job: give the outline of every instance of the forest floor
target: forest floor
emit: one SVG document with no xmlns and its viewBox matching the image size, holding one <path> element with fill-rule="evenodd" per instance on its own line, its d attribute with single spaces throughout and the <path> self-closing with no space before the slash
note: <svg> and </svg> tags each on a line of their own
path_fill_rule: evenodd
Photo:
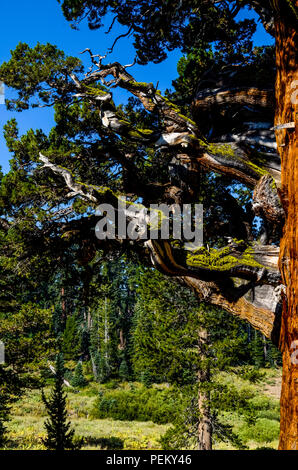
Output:
<svg viewBox="0 0 298 470">
<path fill-rule="evenodd" d="M 95 383 L 91 383 L 86 387 L 78 392 L 67 388 L 67 405 L 69 418 L 77 436 L 84 437 L 85 441 L 83 449 L 116 448 L 120 446 L 127 450 L 161 449 L 160 438 L 171 425 L 167 424 L 156 424 L 149 421 L 144 422 L 107 419 L 94 419 L 92 412 L 97 401 L 99 389 L 103 390 L 103 386 Z M 248 425 L 244 418 L 232 411 L 221 413 L 221 419 L 223 423 L 231 425 L 235 434 L 240 437 L 249 449 L 266 448 L 276 449 L 278 445 L 279 419 L 279 401 L 281 381 L 281 369 L 262 369 L 263 378 L 256 383 L 224 373 L 220 375 L 220 382 L 228 385 L 232 383 L 235 388 L 254 394 L 250 400 L 258 417 L 253 425 Z M 41 390 L 29 390 L 12 408 L 11 419 L 8 425 L 8 442 L 5 449 L 43 449 L 42 440 L 45 436 L 44 425 L 46 414 L 41 398 Z M 214 442 L 214 449 L 233 449 L 230 443 Z M 47 387 L 45 391 L 47 395 L 50 389 Z"/>
</svg>

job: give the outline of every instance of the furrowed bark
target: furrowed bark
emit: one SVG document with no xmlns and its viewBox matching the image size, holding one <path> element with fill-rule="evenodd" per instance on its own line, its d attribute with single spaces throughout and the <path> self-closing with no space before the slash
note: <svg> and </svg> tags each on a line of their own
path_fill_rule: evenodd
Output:
<svg viewBox="0 0 298 470">
<path fill-rule="evenodd" d="M 282 164 L 282 177 L 281 198 L 286 214 L 286 219 L 283 236 L 280 247 L 280 266 L 283 282 L 286 286 L 286 298 L 284 296 L 280 340 L 280 345 L 283 355 L 283 369 L 281 403 L 280 441 L 279 450 L 298 450 L 298 363 L 296 354 L 298 335 L 298 196 L 297 125 L 297 110 L 298 98 L 297 94 L 298 82 L 297 57 L 298 44 L 297 35 L 297 19 L 290 13 L 286 2 L 280 2 L 280 10 L 276 12 L 275 28 L 277 69 L 276 92 L 276 99 L 277 103 L 275 125 L 281 125 L 292 122 L 296 124 L 294 128 L 280 129 L 276 130 L 277 142 Z M 298 10 L 298 1 L 294 0 L 291 5 Z"/>
</svg>

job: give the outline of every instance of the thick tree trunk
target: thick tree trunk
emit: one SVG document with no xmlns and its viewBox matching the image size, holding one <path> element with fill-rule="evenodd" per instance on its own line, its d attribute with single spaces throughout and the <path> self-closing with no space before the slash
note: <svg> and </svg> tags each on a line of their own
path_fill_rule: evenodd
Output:
<svg viewBox="0 0 298 470">
<path fill-rule="evenodd" d="M 200 418 L 198 429 L 198 450 L 212 450 L 212 425 L 209 406 L 209 395 L 207 391 L 202 390 L 202 386 L 210 381 L 210 374 L 209 367 L 204 364 L 200 369 L 198 373 L 199 390 L 198 395 L 198 406 Z M 206 358 L 206 345 L 208 337 L 208 334 L 206 330 L 201 330 L 199 333 L 199 343 L 200 359 L 203 360 Z"/>
<path fill-rule="evenodd" d="M 277 103 L 275 126 L 290 123 L 295 123 L 296 127 L 292 124 L 287 125 L 291 127 L 276 130 L 277 143 L 282 163 L 282 177 L 281 198 L 286 214 L 286 221 L 280 251 L 280 266 L 283 282 L 286 286 L 286 299 L 284 297 L 280 341 L 280 345 L 283 355 L 283 371 L 281 401 L 281 424 L 279 450 L 298 450 L 298 361 L 294 349 L 298 336 L 298 171 L 297 148 L 297 133 L 298 75 L 296 57 L 298 46 L 295 17 L 291 17 L 285 1 L 284 7 L 280 1 L 280 11 L 277 12 L 275 24 L 276 32 L 276 47 L 277 69 L 276 93 Z M 297 0 L 292 4 L 298 6 Z"/>
</svg>

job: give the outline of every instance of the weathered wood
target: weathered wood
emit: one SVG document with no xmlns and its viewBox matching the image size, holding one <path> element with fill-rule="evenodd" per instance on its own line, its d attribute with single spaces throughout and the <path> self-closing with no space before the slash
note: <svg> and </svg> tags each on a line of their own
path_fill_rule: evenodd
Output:
<svg viewBox="0 0 298 470">
<path fill-rule="evenodd" d="M 280 440 L 279 450 L 298 450 L 298 364 L 293 354 L 298 336 L 298 190 L 298 177 L 297 140 L 298 136 L 297 123 L 298 100 L 294 92 L 293 83 L 298 85 L 297 50 L 298 50 L 297 19 L 289 14 L 287 2 L 279 2 L 279 8 L 276 12 L 275 28 L 277 69 L 276 92 L 276 98 L 277 104 L 275 122 L 275 126 L 289 122 L 296 122 L 296 128 L 284 128 L 276 130 L 276 138 L 282 164 L 282 182 L 281 193 L 283 206 L 286 214 L 286 219 L 283 236 L 280 247 L 280 266 L 283 282 L 286 286 L 286 296 L 284 296 L 280 340 L 280 345 L 283 355 L 283 368 L 281 402 Z M 298 9 L 298 0 L 293 0 L 293 6 Z"/>
<path fill-rule="evenodd" d="M 226 89 L 219 89 L 201 92 L 197 94 L 193 105 L 196 111 L 197 112 L 204 111 L 211 106 L 219 106 L 235 104 L 246 106 L 258 106 L 266 108 L 270 108 L 274 112 L 274 90 L 264 90 L 252 87 L 242 87 L 244 88 Z"/>
<path fill-rule="evenodd" d="M 278 295 L 274 295 L 276 290 L 280 285 L 280 275 L 277 266 L 279 249 L 273 246 L 265 247 L 260 246 L 256 248 L 256 258 L 266 264 L 267 270 L 259 270 L 259 279 L 256 275 L 256 271 L 248 269 L 241 273 L 239 269 L 238 276 L 243 275 L 243 279 L 248 278 L 250 274 L 253 282 L 235 282 L 226 274 L 222 276 L 221 280 L 215 268 L 210 267 L 208 273 L 209 280 L 205 279 L 200 269 L 190 269 L 186 266 L 177 263 L 171 250 L 167 242 L 163 242 L 167 245 L 163 247 L 156 241 L 151 240 L 145 243 L 150 249 L 153 264 L 163 273 L 172 276 L 177 276 L 189 286 L 193 288 L 199 298 L 206 302 L 220 307 L 244 320 L 248 321 L 254 328 L 262 332 L 266 337 L 275 340 L 279 333 L 279 323 L 276 317 L 280 300 Z M 272 294 L 266 297 L 260 288 L 264 283 L 268 294 Z M 269 280 L 271 274 L 273 281 Z M 267 285 L 271 282 L 272 285 Z"/>
</svg>

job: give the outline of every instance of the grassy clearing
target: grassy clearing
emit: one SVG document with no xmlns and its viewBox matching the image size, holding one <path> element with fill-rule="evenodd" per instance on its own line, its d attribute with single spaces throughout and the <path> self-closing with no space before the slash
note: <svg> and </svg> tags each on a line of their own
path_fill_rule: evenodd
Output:
<svg viewBox="0 0 298 470">
<path fill-rule="evenodd" d="M 107 419 L 103 420 L 92 420 L 85 418 L 72 418 L 71 422 L 78 436 L 87 438 L 91 437 L 94 439 L 115 437 L 123 441 L 123 448 L 126 450 L 151 449 L 160 449 L 159 438 L 167 429 L 168 425 L 157 425 L 151 422 L 141 423 L 143 422 L 116 421 Z M 9 437 L 11 441 L 6 448 L 31 449 L 43 449 L 42 440 L 45 435 L 43 425 L 44 421 L 41 417 L 29 416 L 19 416 L 13 418 L 10 424 L 10 433 Z M 97 449 L 102 447 L 96 445 L 84 445 L 82 449 Z"/>
<path fill-rule="evenodd" d="M 87 438 L 87 441 L 103 438 L 119 438 L 123 443 L 123 448 L 128 450 L 147 449 L 160 449 L 159 439 L 161 435 L 165 433 L 170 425 L 158 425 L 151 422 L 119 421 L 111 419 L 90 419 L 90 413 L 96 400 L 100 386 L 96 384 L 91 384 L 87 388 L 82 390 L 78 393 L 68 390 L 68 397 L 67 406 L 69 418 L 78 436 Z M 44 424 L 46 417 L 45 409 L 40 397 L 41 395 L 40 390 L 31 390 L 18 402 L 14 406 L 12 412 L 12 418 L 8 425 L 9 431 L 9 441 L 6 448 L 28 449 L 43 449 L 42 438 L 45 437 Z M 102 448 L 95 443 L 91 445 L 83 445 L 83 449 L 95 449 Z M 45 388 L 45 394 L 49 393 L 49 389 Z"/>
<path fill-rule="evenodd" d="M 100 389 L 103 392 L 120 389 L 119 392 L 130 389 L 131 385 L 126 383 L 118 385 L 108 384 L 104 386 L 91 382 L 87 387 L 77 392 L 73 390 L 66 390 L 68 397 L 67 406 L 69 418 L 75 430 L 77 435 L 86 439 L 83 449 L 117 448 L 118 444 L 127 450 L 162 449 L 158 439 L 166 432 L 170 425 L 166 424 L 159 425 L 151 422 L 129 421 L 121 421 L 110 419 L 93 419 L 93 412 Z M 262 447 L 276 448 L 278 444 L 279 420 L 279 408 L 278 391 L 280 387 L 281 370 L 263 369 L 264 376 L 260 382 L 252 383 L 236 376 L 223 373 L 217 378 L 221 383 L 230 384 L 241 390 L 250 390 L 254 396 L 250 399 L 256 412 L 257 418 L 253 425 L 248 425 L 244 418 L 240 417 L 236 412 L 222 413 L 221 417 L 224 422 L 233 426 L 233 431 L 241 437 L 250 450 Z M 5 449 L 43 449 L 42 439 L 45 435 L 44 424 L 46 417 L 45 409 L 41 399 L 41 390 L 32 390 L 27 392 L 25 396 L 13 406 L 11 420 L 8 424 L 9 434 L 9 440 Z M 214 442 L 214 449 L 233 449 L 230 445 L 220 442 Z M 164 385 L 160 385 L 155 388 L 168 388 Z M 49 393 L 50 388 L 46 387 L 45 394 Z M 133 386 L 139 387 L 138 383 Z"/>
</svg>

